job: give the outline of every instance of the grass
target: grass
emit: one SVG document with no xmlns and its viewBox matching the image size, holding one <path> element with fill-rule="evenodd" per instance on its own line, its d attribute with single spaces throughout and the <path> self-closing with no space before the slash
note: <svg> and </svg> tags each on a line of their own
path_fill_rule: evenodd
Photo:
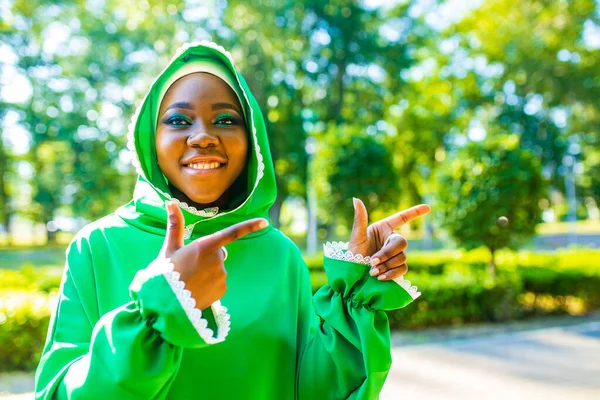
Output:
<svg viewBox="0 0 600 400">
<path fill-rule="evenodd" d="M 65 252 L 66 246 L 61 245 L 59 246 L 34 246 L 20 247 L 8 249 L 4 248 L 0 250 L 0 269 L 16 269 L 29 266 L 36 267 L 58 267 L 63 268 L 65 260 Z"/>
</svg>

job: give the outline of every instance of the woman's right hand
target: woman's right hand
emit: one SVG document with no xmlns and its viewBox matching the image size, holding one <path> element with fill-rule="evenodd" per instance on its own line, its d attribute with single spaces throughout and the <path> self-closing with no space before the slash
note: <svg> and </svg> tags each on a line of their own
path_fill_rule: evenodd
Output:
<svg viewBox="0 0 600 400">
<path fill-rule="evenodd" d="M 264 228 L 268 226 L 268 222 L 262 218 L 251 219 L 231 226 L 215 233 L 198 239 L 184 246 L 184 217 L 178 206 L 173 202 L 168 201 L 166 205 L 168 217 L 167 231 L 160 257 L 170 258 L 175 270 L 180 273 L 180 278 L 185 284 L 185 288 L 190 291 L 192 296 L 196 301 L 196 307 L 203 311 L 216 301 L 223 297 L 226 291 L 226 271 L 224 267 L 224 246 L 248 234 Z"/>
</svg>

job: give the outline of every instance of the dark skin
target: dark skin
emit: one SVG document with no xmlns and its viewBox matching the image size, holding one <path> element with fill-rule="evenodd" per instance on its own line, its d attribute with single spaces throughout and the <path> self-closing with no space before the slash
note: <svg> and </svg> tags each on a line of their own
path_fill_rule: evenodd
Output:
<svg viewBox="0 0 600 400">
<path fill-rule="evenodd" d="M 238 97 L 228 84 L 216 76 L 206 73 L 194 73 L 178 79 L 167 91 L 161 103 L 155 139 L 158 161 L 161 169 L 168 180 L 173 196 L 199 209 L 216 206 L 223 209 L 230 199 L 229 189 L 240 175 L 246 165 L 248 149 L 248 134 Z"/>
<path fill-rule="evenodd" d="M 368 213 L 364 204 L 360 199 L 353 199 L 355 214 L 354 222 L 348 249 L 352 253 L 371 256 L 371 265 L 370 276 L 377 276 L 377 280 L 390 280 L 398 278 L 406 274 L 408 270 L 406 262 L 407 257 L 404 251 L 409 244 L 403 235 L 393 235 L 386 245 L 386 239 L 392 235 L 396 229 L 409 222 L 430 212 L 430 206 L 426 204 L 421 204 L 396 213 L 369 225 Z"/>
</svg>

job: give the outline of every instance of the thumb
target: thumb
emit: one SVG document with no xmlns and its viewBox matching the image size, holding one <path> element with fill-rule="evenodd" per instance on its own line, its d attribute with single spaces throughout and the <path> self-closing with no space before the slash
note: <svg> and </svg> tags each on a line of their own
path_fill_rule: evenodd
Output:
<svg viewBox="0 0 600 400">
<path fill-rule="evenodd" d="M 368 214 L 366 208 L 364 204 L 361 200 L 357 198 L 353 198 L 354 212 L 354 221 L 350 241 L 350 245 L 359 245 L 365 242 L 367 238 L 368 218 Z"/>
<path fill-rule="evenodd" d="M 161 253 L 166 257 L 170 257 L 175 251 L 184 246 L 184 227 L 185 223 L 183 215 L 178 206 L 173 201 L 167 201 L 166 204 L 167 215 L 168 217 L 166 235 Z"/>
</svg>

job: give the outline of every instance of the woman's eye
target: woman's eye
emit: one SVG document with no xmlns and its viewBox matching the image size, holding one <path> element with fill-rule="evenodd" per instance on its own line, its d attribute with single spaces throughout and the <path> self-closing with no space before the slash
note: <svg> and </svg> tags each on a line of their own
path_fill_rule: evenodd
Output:
<svg viewBox="0 0 600 400">
<path fill-rule="evenodd" d="M 231 115 L 222 115 L 224 116 L 220 116 L 215 120 L 215 124 L 220 125 L 238 125 L 241 123 L 238 119 Z"/>
<path fill-rule="evenodd" d="M 185 119 L 176 115 L 168 120 L 168 123 L 172 125 L 189 125 L 189 122 Z"/>
</svg>

